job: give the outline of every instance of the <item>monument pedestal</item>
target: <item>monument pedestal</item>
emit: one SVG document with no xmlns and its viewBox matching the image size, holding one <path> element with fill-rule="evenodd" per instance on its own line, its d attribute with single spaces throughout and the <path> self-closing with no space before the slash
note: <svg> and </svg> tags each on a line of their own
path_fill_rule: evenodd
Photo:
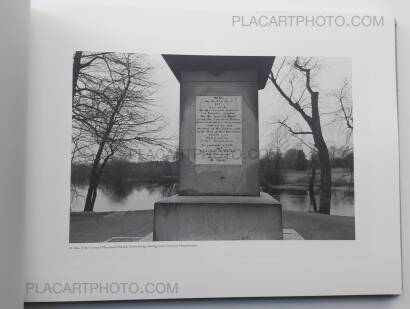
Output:
<svg viewBox="0 0 410 309">
<path fill-rule="evenodd" d="M 155 203 L 153 241 L 211 240 L 267 240 L 282 239 L 282 213 L 280 203 L 267 194 L 260 193 L 259 175 L 258 91 L 265 87 L 275 57 L 162 55 L 180 84 L 180 122 L 178 164 L 179 169 L 178 184 L 178 194 Z"/>
<path fill-rule="evenodd" d="M 154 222 L 153 241 L 178 241 L 189 240 L 193 241 L 202 240 L 269 240 L 282 239 L 282 213 L 280 203 L 269 195 L 262 192 L 260 196 L 185 196 L 175 195 L 167 198 L 155 203 L 154 212 Z"/>
</svg>

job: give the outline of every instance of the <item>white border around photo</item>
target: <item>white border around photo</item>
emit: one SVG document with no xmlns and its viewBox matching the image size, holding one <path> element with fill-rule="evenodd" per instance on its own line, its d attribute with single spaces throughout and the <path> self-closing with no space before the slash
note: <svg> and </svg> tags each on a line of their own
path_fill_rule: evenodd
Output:
<svg viewBox="0 0 410 309">
<path fill-rule="evenodd" d="M 43 287 L 47 283 L 59 283 L 161 282 L 178 283 L 178 294 L 115 293 L 111 292 L 90 294 L 38 293 L 33 288 L 26 296 L 26 301 L 73 301 L 178 298 L 359 295 L 399 294 L 401 290 L 399 167 L 395 58 L 395 25 L 392 19 L 384 17 L 384 27 L 306 28 L 252 28 L 232 25 L 232 15 L 250 16 L 262 13 L 248 11 L 172 10 L 109 6 L 83 8 L 49 6 L 32 10 L 29 91 L 27 169 L 26 250 L 25 281 Z M 176 246 L 144 246 L 126 249 L 105 247 L 97 249 L 77 250 L 68 246 L 69 214 L 72 52 L 76 50 L 135 52 L 153 54 L 254 55 L 298 55 L 352 58 L 353 93 L 355 128 L 354 136 L 355 152 L 355 199 L 356 241 L 211 241 L 179 244 L 170 242 Z M 272 15 L 298 15 L 294 13 L 263 12 Z M 379 160 L 373 160 L 374 154 L 378 154 Z"/>
</svg>

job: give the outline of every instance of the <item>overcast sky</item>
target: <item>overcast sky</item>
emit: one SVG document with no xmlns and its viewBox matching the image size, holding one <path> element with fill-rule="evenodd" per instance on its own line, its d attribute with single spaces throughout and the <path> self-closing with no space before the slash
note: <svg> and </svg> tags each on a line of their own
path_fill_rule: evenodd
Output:
<svg viewBox="0 0 410 309">
<path fill-rule="evenodd" d="M 169 68 L 163 59 L 160 55 L 148 55 L 146 59 L 154 66 L 153 79 L 159 85 L 154 98 L 157 105 L 162 114 L 165 115 L 168 125 L 166 134 L 176 138 L 175 144 L 177 144 L 179 125 L 179 84 Z M 295 112 L 280 96 L 272 84 L 268 81 L 266 88 L 259 91 L 259 126 L 260 148 L 265 150 L 272 141 L 272 132 L 275 127 L 272 123 L 287 116 L 291 115 L 289 123 L 305 125 L 302 119 Z M 336 89 L 340 88 L 345 78 L 351 79 L 351 59 L 347 58 L 322 58 L 323 67 L 316 77 L 316 83 L 320 92 L 320 103 L 324 110 L 327 106 L 331 109 L 337 106 L 334 99 L 328 94 Z M 346 130 L 342 123 L 337 124 L 324 127 L 323 131 L 328 145 L 342 146 L 346 140 Z M 286 148 L 293 147 L 301 144 L 293 137 L 289 136 Z M 304 149 L 308 154 L 308 149 L 304 147 Z M 280 63 L 278 58 L 275 63 Z"/>
</svg>

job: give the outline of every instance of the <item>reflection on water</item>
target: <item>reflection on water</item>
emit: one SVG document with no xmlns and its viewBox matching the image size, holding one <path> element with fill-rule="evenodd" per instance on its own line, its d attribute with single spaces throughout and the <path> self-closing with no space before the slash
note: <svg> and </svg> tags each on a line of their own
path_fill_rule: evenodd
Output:
<svg viewBox="0 0 410 309">
<path fill-rule="evenodd" d="M 150 183 L 132 182 L 120 182 L 108 185 L 103 185 L 99 188 L 95 204 L 94 211 L 98 212 L 107 211 L 146 210 L 153 209 L 155 202 L 165 197 L 175 193 L 175 185 Z M 285 188 L 279 188 L 269 189 L 268 193 L 280 201 L 284 210 L 293 210 L 298 211 L 313 212 L 313 208 L 310 203 L 309 195 L 307 189 L 294 187 L 289 187 Z M 354 216 L 354 195 L 352 191 L 344 187 L 334 187 L 332 191 L 331 211 L 331 215 Z M 77 193 L 72 200 L 71 207 L 71 211 L 83 211 L 87 187 L 76 187 Z M 316 195 L 317 203 L 320 196 Z"/>
<path fill-rule="evenodd" d="M 312 212 L 314 211 L 309 198 L 308 190 L 302 187 L 296 188 L 272 188 L 268 190 L 268 193 L 280 201 L 284 210 Z M 331 215 L 354 216 L 354 194 L 352 190 L 346 187 L 332 187 L 331 206 Z M 316 192 L 315 197 L 319 208 L 319 196 Z"/>
<path fill-rule="evenodd" d="M 124 182 L 113 184 L 100 186 L 95 203 L 94 212 L 115 211 L 140 210 L 146 210 L 153 209 L 155 202 L 173 193 L 173 185 L 169 184 L 165 185 L 153 183 Z M 76 192 L 72 198 L 71 207 L 71 211 L 83 211 L 87 190 L 87 186 L 76 187 Z"/>
</svg>

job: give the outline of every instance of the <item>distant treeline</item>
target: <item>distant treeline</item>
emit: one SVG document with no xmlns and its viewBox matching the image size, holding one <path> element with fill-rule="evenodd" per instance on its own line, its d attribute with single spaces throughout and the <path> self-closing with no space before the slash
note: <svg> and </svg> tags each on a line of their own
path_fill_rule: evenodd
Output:
<svg viewBox="0 0 410 309">
<path fill-rule="evenodd" d="M 172 162 L 166 161 L 134 162 L 119 160 L 114 160 L 106 164 L 101 179 L 101 183 L 110 184 L 126 181 L 134 181 L 164 183 L 178 182 L 178 165 L 177 161 Z M 309 172 L 313 167 L 318 168 L 318 160 L 314 154 L 308 160 L 303 151 L 295 149 L 290 149 L 283 155 L 279 152 L 272 151 L 264 154 L 260 160 L 259 172 L 261 185 L 270 184 L 284 184 L 284 171 L 288 170 L 305 171 Z M 87 164 L 73 163 L 71 171 L 71 184 L 84 185 L 89 181 L 89 174 L 91 170 L 91 165 Z M 349 173 L 353 174 L 353 153 L 349 153 L 342 157 L 336 157 L 331 159 L 331 168 L 343 168 Z"/>
<path fill-rule="evenodd" d="M 259 172 L 261 185 L 270 184 L 278 185 L 284 183 L 284 170 L 308 171 L 313 168 L 317 169 L 319 168 L 318 159 L 316 154 L 312 154 L 310 159 L 307 159 L 305 153 L 301 150 L 292 148 L 286 151 L 284 155 L 280 152 L 271 151 L 264 154 L 260 160 L 260 167 Z M 341 168 L 345 169 L 347 173 L 353 174 L 354 170 L 353 157 L 352 151 L 339 156 L 331 156 L 330 163 L 331 161 L 331 168 Z"/>
<path fill-rule="evenodd" d="M 133 162 L 118 160 L 114 160 L 106 164 L 101 179 L 101 183 L 114 183 L 127 180 L 132 181 L 157 182 L 158 183 L 168 183 L 177 181 L 178 173 L 177 162 L 162 161 L 142 162 Z M 85 164 L 73 163 L 71 171 L 71 180 L 72 184 L 82 185 L 87 183 L 89 178 L 89 174 L 91 170 L 91 165 Z"/>
</svg>

